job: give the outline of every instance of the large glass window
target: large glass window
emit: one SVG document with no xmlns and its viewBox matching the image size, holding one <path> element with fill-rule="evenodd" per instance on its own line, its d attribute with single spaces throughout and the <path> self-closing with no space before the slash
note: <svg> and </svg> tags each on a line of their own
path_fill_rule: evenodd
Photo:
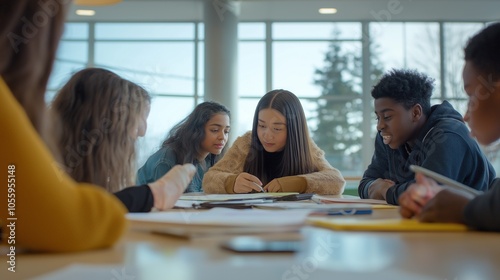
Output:
<svg viewBox="0 0 500 280">
<path fill-rule="evenodd" d="M 57 90 L 66 83 L 66 82 L 73 73 L 85 67 L 88 63 L 89 58 L 88 55 L 89 50 L 88 46 L 89 32 L 89 23 L 67 23 L 56 55 L 56 58 L 48 85 L 48 88 L 46 96 L 46 101 L 49 103 L 53 98 Z"/>
<path fill-rule="evenodd" d="M 484 26 L 482 23 L 444 23 L 444 53 L 445 57 L 444 61 L 445 89 L 446 91 L 444 95 L 454 106 L 457 110 L 463 114 L 465 113 L 467 104 L 467 97 L 463 88 L 462 75 L 462 71 L 464 63 L 464 56 L 463 49 L 467 41 L 470 37 Z"/>
<path fill-rule="evenodd" d="M 424 73 L 436 80 L 435 87 L 434 97 L 441 98 L 440 85 L 441 81 L 440 72 L 440 36 L 438 23 L 410 23 L 392 22 L 390 23 L 378 23 L 370 25 L 370 36 L 374 45 L 371 61 L 379 64 L 384 72 L 393 69 L 407 68 L 416 70 Z"/>
<path fill-rule="evenodd" d="M 273 88 L 283 88 L 294 92 L 301 100 L 314 141 L 325 151 L 326 158 L 334 167 L 339 168 L 342 172 L 359 174 L 363 171 L 361 161 L 361 141 L 363 134 L 361 127 L 362 104 L 360 98 L 362 91 L 362 68 L 361 23 L 273 23 L 272 62 L 272 82 Z"/>
<path fill-rule="evenodd" d="M 144 85 L 154 94 L 194 95 L 194 42 L 103 42 L 97 41 L 95 48 L 95 65 L 109 69 L 137 83 Z"/>
<path fill-rule="evenodd" d="M 483 23 L 409 22 L 368 22 L 371 41 L 369 58 L 372 64 L 371 77 L 362 77 L 362 24 L 357 22 L 241 22 L 238 26 L 238 72 L 237 93 L 239 97 L 238 108 L 230 108 L 238 115 L 239 123 L 233 125 L 232 133 L 240 135 L 251 129 L 255 108 L 259 99 L 267 90 L 279 88 L 287 89 L 298 95 L 304 108 L 311 134 L 316 142 L 326 153 L 326 158 L 346 176 L 361 176 L 368 163 L 361 156 L 363 137 L 373 137 L 375 126 L 372 119 L 363 120 L 363 111 L 372 110 L 372 104 L 362 104 L 362 96 L 371 94 L 363 91 L 363 81 L 377 80 L 380 74 L 393 68 L 414 68 L 436 79 L 436 89 L 431 103 L 439 103 L 444 99 L 449 100 L 459 112 L 465 113 L 466 99 L 461 80 L 461 72 L 463 65 L 463 47 L 469 37 L 483 27 Z M 54 94 L 74 72 L 88 66 L 94 66 L 107 68 L 145 87 L 153 95 L 153 100 L 146 137 L 139 142 L 139 165 L 158 148 L 172 126 L 189 114 L 197 104 L 203 101 L 204 83 L 204 24 L 199 22 L 125 23 L 90 23 L 76 22 L 67 24 L 49 83 L 47 100 L 51 99 Z M 363 121 L 371 121 L 370 131 L 363 131 Z M 90 38 L 88 34 L 95 34 L 95 38 Z"/>
</svg>

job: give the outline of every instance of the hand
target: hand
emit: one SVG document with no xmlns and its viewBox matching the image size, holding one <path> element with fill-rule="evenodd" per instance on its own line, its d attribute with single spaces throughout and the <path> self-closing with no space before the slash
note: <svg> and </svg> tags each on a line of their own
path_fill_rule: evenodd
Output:
<svg viewBox="0 0 500 280">
<path fill-rule="evenodd" d="M 248 173 L 242 172 L 237 177 L 235 181 L 234 188 L 234 192 L 237 193 L 249 193 L 253 191 L 254 190 L 258 192 L 262 192 L 262 182 L 255 176 Z"/>
<path fill-rule="evenodd" d="M 415 177 L 416 179 L 416 183 L 410 185 L 408 189 L 400 196 L 398 202 L 400 206 L 399 211 L 402 217 L 407 218 L 411 218 L 414 216 L 419 214 L 428 201 L 434 197 L 438 192 L 442 190 L 442 187 L 438 185 L 435 181 L 424 176 L 423 174 L 417 173 Z"/>
<path fill-rule="evenodd" d="M 391 180 L 387 179 L 378 178 L 371 184 L 368 190 L 368 194 L 369 198 L 373 199 L 386 200 L 386 193 L 389 188 L 395 184 L 396 183 Z"/>
<path fill-rule="evenodd" d="M 153 197 L 154 201 L 154 207 L 159 210 L 164 210 L 172 208 L 175 204 L 178 199 L 183 193 L 186 188 L 191 181 L 193 177 L 196 172 L 196 168 L 191 164 L 185 164 L 183 165 L 176 165 L 171 169 L 162 177 L 156 181 L 152 183 L 148 184 L 152 192 Z"/>
<path fill-rule="evenodd" d="M 267 184 L 264 188 L 265 191 L 268 192 L 281 192 L 282 190 L 282 189 L 281 185 L 277 179 L 273 179 L 272 181 Z"/>
<path fill-rule="evenodd" d="M 448 189 L 444 189 L 436 194 L 434 198 L 428 201 L 428 202 L 423 208 L 417 217 L 420 221 L 427 222 L 434 222 L 457 223 L 464 223 L 464 211 L 465 207 L 474 197 L 473 195 L 463 192 L 456 191 Z"/>
</svg>

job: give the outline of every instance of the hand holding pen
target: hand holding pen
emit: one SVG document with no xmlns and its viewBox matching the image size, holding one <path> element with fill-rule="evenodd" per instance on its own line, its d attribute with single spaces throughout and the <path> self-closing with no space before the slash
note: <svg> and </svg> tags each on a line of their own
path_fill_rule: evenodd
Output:
<svg viewBox="0 0 500 280">
<path fill-rule="evenodd" d="M 245 172 L 241 172 L 237 177 L 235 181 L 234 188 L 234 192 L 237 193 L 249 193 L 253 191 L 261 192 L 265 192 L 263 188 L 262 187 L 262 183 L 259 178 L 255 176 Z"/>
</svg>

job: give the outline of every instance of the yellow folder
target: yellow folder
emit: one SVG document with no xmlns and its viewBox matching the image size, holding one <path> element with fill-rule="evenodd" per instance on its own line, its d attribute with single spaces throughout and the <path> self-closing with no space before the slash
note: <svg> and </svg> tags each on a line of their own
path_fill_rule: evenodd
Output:
<svg viewBox="0 0 500 280">
<path fill-rule="evenodd" d="M 465 231 L 469 228 L 462 224 L 446 223 L 424 223 L 414 219 L 377 219 L 373 220 L 350 218 L 341 219 L 327 219 L 310 220 L 308 221 L 311 225 L 328 228 L 336 230 L 370 231 Z"/>
</svg>

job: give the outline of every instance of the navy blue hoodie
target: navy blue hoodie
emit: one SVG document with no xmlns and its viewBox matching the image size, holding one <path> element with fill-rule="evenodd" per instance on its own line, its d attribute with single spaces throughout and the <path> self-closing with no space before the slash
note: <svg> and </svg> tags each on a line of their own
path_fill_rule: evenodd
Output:
<svg viewBox="0 0 500 280">
<path fill-rule="evenodd" d="M 449 102 L 445 101 L 441 104 L 433 106 L 426 122 L 419 133 L 410 153 L 408 153 L 403 145 L 397 149 L 391 149 L 388 145 L 384 144 L 381 136 L 378 132 L 375 141 L 375 151 L 370 164 L 364 174 L 358 188 L 360 198 L 368 198 L 368 189 L 375 179 L 381 178 L 393 180 L 396 184 L 387 190 L 386 199 L 388 203 L 397 205 L 399 196 L 414 182 L 414 173 L 409 169 L 409 165 L 418 165 L 433 171 L 478 190 L 486 191 L 495 177 L 495 171 L 480 149 L 476 141 L 470 137 L 470 132 L 464 123 L 461 115 L 453 108 Z"/>
</svg>

